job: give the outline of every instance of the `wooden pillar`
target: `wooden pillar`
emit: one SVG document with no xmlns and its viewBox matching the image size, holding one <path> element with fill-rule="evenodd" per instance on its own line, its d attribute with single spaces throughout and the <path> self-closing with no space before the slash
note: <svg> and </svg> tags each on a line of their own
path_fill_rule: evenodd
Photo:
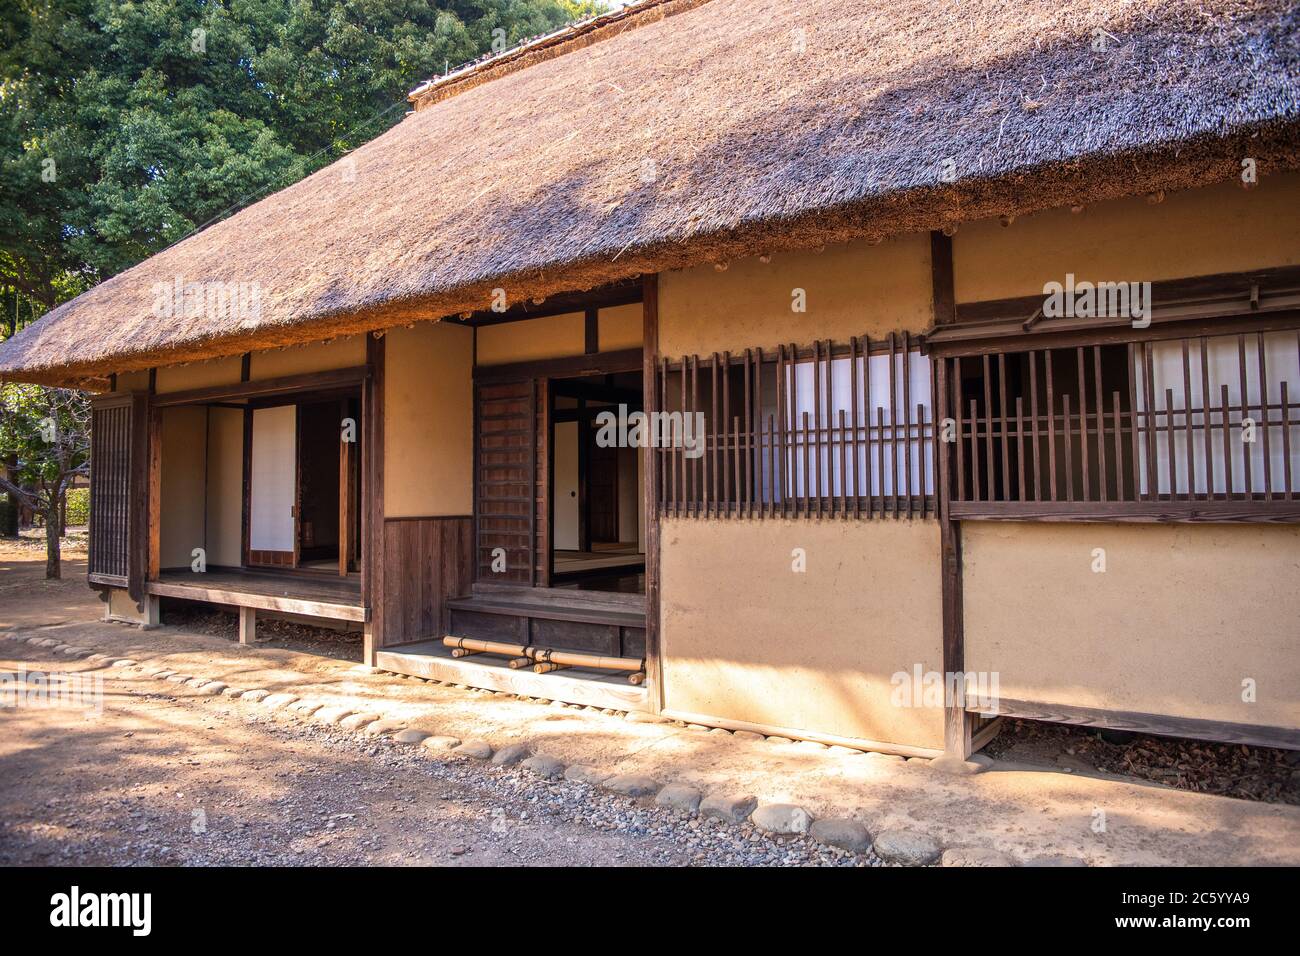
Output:
<svg viewBox="0 0 1300 956">
<path fill-rule="evenodd" d="M 964 622 L 962 573 L 961 525 L 949 517 L 949 499 L 952 486 L 952 459 L 949 442 L 943 441 L 943 427 L 937 429 L 937 463 L 936 490 L 938 499 L 941 543 L 942 654 L 945 677 L 964 672 Z M 956 320 L 955 289 L 951 238 L 937 230 L 931 233 L 931 259 L 934 320 L 936 325 L 950 324 Z M 944 715 L 945 755 L 964 760 L 971 754 L 971 717 L 957 701 L 945 700 Z M 931 398 L 937 421 L 950 415 L 949 403 L 954 384 L 949 381 L 947 359 L 941 356 L 934 359 L 935 394 Z M 953 687 L 954 681 L 945 679 L 945 687 Z"/>
<path fill-rule="evenodd" d="M 384 513 L 384 431 L 385 339 L 381 331 L 377 337 L 373 332 L 367 336 L 367 363 L 369 371 L 365 393 L 363 452 L 365 478 L 362 498 L 366 524 L 363 530 L 363 603 L 369 607 L 370 619 L 364 631 L 363 663 L 374 666 L 376 651 L 384 646 L 385 542 Z"/>
<path fill-rule="evenodd" d="M 252 647 L 255 643 L 256 621 L 256 609 L 249 607 L 239 607 L 239 644 Z"/>
<path fill-rule="evenodd" d="M 349 483 L 352 442 L 344 440 L 343 427 L 343 420 L 348 417 L 349 408 L 347 399 L 341 399 L 340 404 L 339 479 L 338 508 L 339 515 L 338 548 L 338 572 L 340 576 L 346 576 L 348 572 L 351 546 L 351 496 Z"/>
<path fill-rule="evenodd" d="M 148 461 L 147 528 L 147 581 L 156 581 L 160 575 L 161 565 L 161 537 L 162 413 L 160 409 L 151 408 L 149 414 Z"/>
<path fill-rule="evenodd" d="M 160 598 L 154 595 L 145 595 L 143 603 L 143 617 L 141 625 L 142 630 L 150 630 L 161 626 L 160 613 Z"/>
<path fill-rule="evenodd" d="M 648 444 L 643 450 L 643 468 L 644 506 L 646 510 L 645 570 L 646 590 L 646 671 L 647 701 L 652 712 L 657 713 L 663 708 L 662 669 L 660 659 L 659 575 L 660 571 L 660 524 L 654 451 Z M 643 276 L 643 409 L 649 420 L 657 409 L 656 375 L 658 359 L 658 286 L 656 273 Z"/>
</svg>

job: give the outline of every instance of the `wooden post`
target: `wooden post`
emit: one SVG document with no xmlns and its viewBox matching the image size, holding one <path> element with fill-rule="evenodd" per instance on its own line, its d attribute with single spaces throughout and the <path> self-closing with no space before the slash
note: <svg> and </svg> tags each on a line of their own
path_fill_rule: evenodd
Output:
<svg viewBox="0 0 1300 956">
<path fill-rule="evenodd" d="M 646 667 L 647 699 L 651 712 L 658 713 L 663 707 L 663 687 L 660 657 L 659 620 L 660 523 L 658 503 L 657 465 L 653 448 L 643 448 L 644 474 L 644 507 L 646 511 L 645 569 L 646 592 Z M 656 273 L 643 276 L 643 408 L 648 420 L 658 408 L 656 387 L 658 360 L 658 286 Z"/>
<path fill-rule="evenodd" d="M 949 676 L 964 672 L 964 625 L 962 579 L 961 525 L 950 517 L 949 502 L 952 485 L 952 457 L 948 442 L 943 441 L 943 418 L 947 416 L 951 396 L 956 407 L 960 402 L 960 380 L 949 383 L 949 364 L 945 357 L 936 361 L 932 405 L 935 410 L 938 473 L 936 483 L 941 541 L 942 653 L 946 689 L 955 685 Z M 955 321 L 955 302 L 951 239 L 940 232 L 931 232 L 931 254 L 934 318 L 937 326 Z M 964 761 L 971 755 L 971 721 L 962 702 L 945 699 L 944 714 L 945 755 Z M 953 414 L 959 414 L 960 408 L 953 407 Z"/>
<path fill-rule="evenodd" d="M 160 409 L 152 408 L 149 413 L 148 461 L 147 528 L 147 581 L 155 581 L 159 578 L 161 567 L 161 493 L 162 413 Z"/>
<path fill-rule="evenodd" d="M 256 621 L 256 609 L 249 607 L 239 607 L 239 644 L 252 647 L 255 643 Z"/>
<path fill-rule="evenodd" d="M 257 607 L 239 607 L 239 642 L 248 648 L 257 643 Z"/>
<path fill-rule="evenodd" d="M 151 630 L 161 626 L 160 613 L 160 600 L 158 596 L 145 594 L 143 605 L 143 618 L 141 624 L 142 630 Z"/>
<path fill-rule="evenodd" d="M 370 620 L 364 631 L 363 663 L 374 667 L 376 651 L 384 646 L 385 545 L 384 510 L 384 440 L 385 338 L 372 333 L 367 336 L 367 362 L 370 372 L 366 389 L 365 434 L 363 440 L 366 478 L 363 499 L 367 504 L 363 544 L 368 548 L 364 561 L 365 568 L 365 601 L 370 611 Z"/>
<path fill-rule="evenodd" d="M 351 497 L 349 483 L 352 442 L 344 440 L 342 431 L 343 421 L 348 415 L 349 408 L 347 399 L 342 399 L 339 404 L 340 410 L 339 475 L 339 493 L 338 572 L 340 576 L 347 576 L 351 546 Z"/>
</svg>

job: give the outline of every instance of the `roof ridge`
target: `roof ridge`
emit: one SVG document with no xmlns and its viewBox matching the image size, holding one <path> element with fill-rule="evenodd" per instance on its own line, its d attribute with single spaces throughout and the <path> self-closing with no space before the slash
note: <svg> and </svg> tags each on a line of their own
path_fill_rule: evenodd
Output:
<svg viewBox="0 0 1300 956">
<path fill-rule="evenodd" d="M 626 6 L 566 26 L 554 32 L 527 40 L 512 48 L 463 65 L 445 76 L 432 78 L 410 92 L 407 98 L 418 112 L 484 83 L 594 44 L 637 28 L 701 6 L 710 0 L 640 0 Z"/>
</svg>

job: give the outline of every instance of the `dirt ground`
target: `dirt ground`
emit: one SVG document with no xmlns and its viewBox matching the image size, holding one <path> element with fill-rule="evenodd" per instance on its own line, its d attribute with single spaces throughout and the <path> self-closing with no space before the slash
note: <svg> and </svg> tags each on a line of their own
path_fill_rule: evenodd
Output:
<svg viewBox="0 0 1300 956">
<path fill-rule="evenodd" d="M 656 865 L 678 861 L 682 852 L 668 841 L 606 833 L 529 814 L 527 801 L 506 799 L 486 786 L 430 772 L 430 768 L 385 752 L 393 745 L 374 742 L 367 751 L 328 738 L 283 732 L 270 717 L 258 722 L 240 718 L 237 705 L 194 700 L 160 690 L 141 694 L 109 681 L 103 714 L 91 715 L 67 708 L 25 709 L 6 718 L 0 750 L 0 865 L 25 865 Z"/>
<path fill-rule="evenodd" d="M 797 802 L 817 816 L 853 816 L 874 833 L 896 828 L 924 831 L 947 846 L 996 848 L 1021 863 L 1061 854 L 1095 865 L 1170 864 L 1264 865 L 1300 863 L 1300 807 L 1176 790 L 1147 781 L 1075 767 L 999 759 L 991 771 L 966 778 L 939 773 L 926 764 L 797 744 L 776 744 L 664 723 L 638 723 L 615 716 L 371 673 L 320 649 L 238 645 L 219 627 L 193 627 L 193 618 L 149 632 L 97 620 L 103 607 L 84 582 L 84 561 L 67 561 L 64 582 L 43 582 L 39 552 L 0 550 L 0 631 L 49 633 L 52 638 L 112 656 L 145 660 L 242 687 L 284 691 L 390 717 L 430 732 L 484 738 L 497 747 L 522 742 L 565 761 L 731 793 L 751 793 L 764 802 Z M 505 849 L 493 843 L 502 817 L 522 813 L 471 774 L 444 772 L 378 743 L 366 748 L 299 729 L 302 719 L 258 716 L 246 702 L 189 698 L 142 676 L 108 680 L 104 716 L 87 721 L 59 711 L 1 712 L 0 767 L 0 861 L 154 862 L 221 861 L 242 853 L 251 862 L 291 862 L 309 857 L 324 862 L 679 863 L 681 849 L 652 834 L 604 830 L 561 820 L 536 820 Z M 49 650 L 9 641 L 0 645 L 0 669 L 33 668 L 49 659 Z M 197 857 L 189 826 L 198 808 L 227 836 Z M 234 829 L 251 835 L 247 842 L 229 838 Z"/>
</svg>

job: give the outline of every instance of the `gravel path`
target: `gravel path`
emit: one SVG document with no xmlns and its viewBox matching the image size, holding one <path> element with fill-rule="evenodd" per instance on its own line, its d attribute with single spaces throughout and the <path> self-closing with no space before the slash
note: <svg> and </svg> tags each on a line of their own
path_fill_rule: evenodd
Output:
<svg viewBox="0 0 1300 956">
<path fill-rule="evenodd" d="M 203 697 L 189 687 L 113 679 L 107 670 L 104 711 L 96 717 L 66 708 L 6 708 L 0 720 L 0 864 L 155 865 L 880 865 L 871 855 L 855 856 L 799 838 L 771 839 L 747 824 L 738 826 L 685 817 L 579 783 L 543 780 L 523 769 L 498 767 L 468 758 L 439 758 L 430 751 L 221 698 Z M 49 657 L 38 649 L 6 641 L 4 669 L 45 667 Z M 94 666 L 71 660 L 60 670 L 92 672 Z"/>
</svg>

